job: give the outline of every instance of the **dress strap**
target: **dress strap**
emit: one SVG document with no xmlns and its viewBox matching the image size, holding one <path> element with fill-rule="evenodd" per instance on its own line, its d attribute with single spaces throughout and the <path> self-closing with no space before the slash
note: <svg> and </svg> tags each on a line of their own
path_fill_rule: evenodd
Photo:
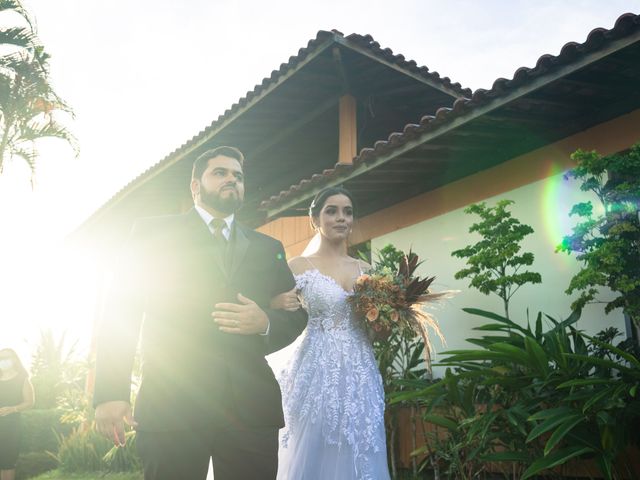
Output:
<svg viewBox="0 0 640 480">
<path fill-rule="evenodd" d="M 363 273 L 360 261 L 356 259 L 353 260 L 356 262 L 358 270 L 358 276 L 361 276 Z M 313 263 L 309 257 L 304 256 L 302 258 L 306 259 L 313 269 L 320 271 L 317 266 Z"/>
<path fill-rule="evenodd" d="M 305 258 L 310 265 L 315 269 L 318 270 L 314 263 L 311 261 L 309 257 L 304 256 L 304 257 L 301 258 Z"/>
</svg>

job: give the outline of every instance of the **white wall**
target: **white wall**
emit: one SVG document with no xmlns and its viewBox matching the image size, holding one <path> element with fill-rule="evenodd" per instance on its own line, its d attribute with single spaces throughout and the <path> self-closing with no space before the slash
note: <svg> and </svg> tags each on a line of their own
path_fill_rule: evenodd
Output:
<svg viewBox="0 0 640 480">
<path fill-rule="evenodd" d="M 569 307 L 576 295 L 568 296 L 564 293 L 572 276 L 580 269 L 574 258 L 562 253 L 554 253 L 555 247 L 576 221 L 569 218 L 568 213 L 572 205 L 592 198 L 580 190 L 575 182 L 565 180 L 562 175 L 556 175 L 485 200 L 492 207 L 499 199 L 509 199 L 516 202 L 511 207 L 512 214 L 523 223 L 531 225 L 535 231 L 522 242 L 523 250 L 533 252 L 536 260 L 530 269 L 542 274 L 542 284 L 525 285 L 515 294 L 510 303 L 510 316 L 512 320 L 525 325 L 528 311 L 533 324 L 539 310 L 557 319 L 565 319 L 570 313 Z M 476 234 L 467 233 L 470 225 L 478 221 L 479 217 L 465 214 L 462 208 L 403 229 L 372 239 L 372 252 L 377 250 L 390 243 L 403 250 L 413 249 L 424 262 L 417 273 L 424 275 L 436 275 L 433 290 L 456 289 L 461 291 L 458 295 L 433 311 L 439 322 L 447 343 L 444 348 L 436 338 L 433 343 L 437 353 L 448 349 L 473 348 L 465 339 L 480 336 L 481 332 L 473 331 L 472 328 L 490 322 L 486 319 L 466 314 L 460 308 L 473 307 L 504 314 L 502 300 L 495 295 L 486 296 L 468 287 L 469 279 L 455 280 L 453 275 L 465 266 L 465 260 L 452 257 L 451 252 L 476 242 L 481 238 Z M 623 315 L 619 309 L 605 316 L 603 303 L 586 306 L 577 327 L 593 334 L 609 326 L 616 326 L 624 335 L 625 331 Z M 435 367 L 434 376 L 440 376 L 443 370 Z M 601 298 L 607 300 L 612 299 L 610 291 Z M 436 362 L 443 357 L 436 355 Z"/>
</svg>

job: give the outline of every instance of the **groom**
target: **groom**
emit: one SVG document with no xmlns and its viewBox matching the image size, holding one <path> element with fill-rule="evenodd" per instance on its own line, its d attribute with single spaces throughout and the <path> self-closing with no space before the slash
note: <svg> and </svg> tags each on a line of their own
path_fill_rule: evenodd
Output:
<svg viewBox="0 0 640 480">
<path fill-rule="evenodd" d="M 124 422 L 136 427 L 136 445 L 143 462 L 146 480 L 205 479 L 211 457 L 216 480 L 241 479 L 274 479 L 277 471 L 278 429 L 284 425 L 279 387 L 264 357 L 292 342 L 306 326 L 306 314 L 301 310 L 290 312 L 268 309 L 271 298 L 294 287 L 295 283 L 280 242 L 238 224 L 234 217 L 244 198 L 243 154 L 233 147 L 219 147 L 202 154 L 194 161 L 191 184 L 195 207 L 185 214 L 144 219 L 135 224 L 121 267 L 116 270 L 98 338 L 94 400 L 97 429 L 118 444 L 124 444 Z M 129 402 L 132 370 L 139 337 L 142 356 L 142 375 L 134 416 Z"/>
</svg>

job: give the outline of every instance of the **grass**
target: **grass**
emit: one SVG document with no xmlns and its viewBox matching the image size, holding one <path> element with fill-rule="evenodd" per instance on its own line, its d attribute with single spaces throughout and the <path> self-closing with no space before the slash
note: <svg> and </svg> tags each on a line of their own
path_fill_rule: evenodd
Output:
<svg viewBox="0 0 640 480">
<path fill-rule="evenodd" d="M 75 474 L 65 473 L 58 470 L 54 470 L 36 477 L 31 480 L 142 480 L 143 476 L 142 473 L 113 473 L 93 472 L 82 474 Z"/>
</svg>

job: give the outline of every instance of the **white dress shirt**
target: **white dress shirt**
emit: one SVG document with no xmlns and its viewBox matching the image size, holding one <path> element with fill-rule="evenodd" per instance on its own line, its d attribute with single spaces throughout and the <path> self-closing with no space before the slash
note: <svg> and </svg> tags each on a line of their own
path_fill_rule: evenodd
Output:
<svg viewBox="0 0 640 480">
<path fill-rule="evenodd" d="M 214 227 L 210 224 L 214 217 L 207 211 L 199 205 L 194 205 L 195 210 L 196 210 L 213 235 L 214 233 Z M 227 226 L 222 230 L 222 234 L 225 236 L 226 240 L 230 239 L 232 225 L 233 225 L 235 215 L 233 213 L 222 220 L 224 220 Z"/>
</svg>

